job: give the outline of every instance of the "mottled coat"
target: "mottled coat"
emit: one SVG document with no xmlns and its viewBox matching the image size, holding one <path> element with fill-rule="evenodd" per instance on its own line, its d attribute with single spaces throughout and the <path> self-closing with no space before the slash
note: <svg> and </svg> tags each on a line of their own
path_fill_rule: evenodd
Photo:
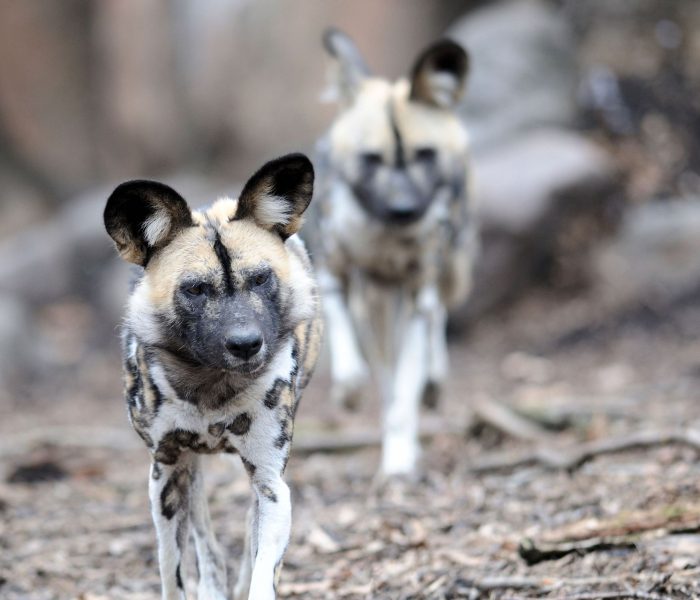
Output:
<svg viewBox="0 0 700 600">
<path fill-rule="evenodd" d="M 332 88 L 341 110 L 318 146 L 317 214 L 321 236 L 312 236 L 326 312 L 335 398 L 352 406 L 364 389 L 371 366 L 379 382 L 385 410 L 382 470 L 386 475 L 412 472 L 418 455 L 417 422 L 420 400 L 433 405 L 447 373 L 445 330 L 447 310 L 465 301 L 469 291 L 477 237 L 468 166 L 469 145 L 467 133 L 455 110 L 463 91 L 468 69 L 468 54 L 451 40 L 441 40 L 419 54 L 408 78 L 392 82 L 372 75 L 351 39 L 337 30 L 330 30 L 323 41 L 334 65 Z"/>
<path fill-rule="evenodd" d="M 133 181 L 120 185 L 109 198 L 105 212 L 105 225 L 123 258 L 143 268 L 129 299 L 123 330 L 125 391 L 130 421 L 151 452 L 150 496 L 159 544 L 159 560 L 164 599 L 184 598 L 182 558 L 191 527 L 196 544 L 199 572 L 199 598 L 219 600 L 229 597 L 224 558 L 211 530 L 200 465 L 200 454 L 220 453 L 239 454 L 249 475 L 254 492 L 245 551 L 235 591 L 236 598 L 274 599 L 275 574 L 288 543 L 291 517 L 289 490 L 282 478 L 289 456 L 295 414 L 302 392 L 311 375 L 319 351 L 321 331 L 317 293 L 310 262 L 302 241 L 295 235 L 312 194 L 313 170 L 306 156 L 290 155 L 267 164 L 248 181 L 238 200 L 222 199 L 204 211 L 191 211 L 182 197 L 169 187 L 155 182 Z"/>
</svg>

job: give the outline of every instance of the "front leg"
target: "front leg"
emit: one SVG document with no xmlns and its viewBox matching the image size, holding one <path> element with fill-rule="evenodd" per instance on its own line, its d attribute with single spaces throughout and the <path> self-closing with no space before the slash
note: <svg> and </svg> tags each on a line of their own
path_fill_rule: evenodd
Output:
<svg viewBox="0 0 700 600">
<path fill-rule="evenodd" d="M 239 448 L 240 454 L 250 478 L 253 491 L 253 506 L 247 534 L 249 546 L 248 550 L 252 568 L 248 598 L 252 600 L 275 600 L 276 578 L 289 541 L 291 526 L 291 505 L 290 490 L 282 478 L 289 453 L 292 434 L 292 392 L 282 391 L 278 406 L 271 408 L 263 407 L 252 417 L 252 423 Z M 245 586 L 243 571 L 236 592 L 243 593 Z"/>
<path fill-rule="evenodd" d="M 249 599 L 271 600 L 275 598 L 277 580 L 283 559 L 289 540 L 291 529 L 291 500 L 289 488 L 280 476 L 270 471 L 253 478 L 252 484 L 256 502 L 255 521 L 251 534 L 251 556 L 253 564 Z"/>
<path fill-rule="evenodd" d="M 345 290 L 342 281 L 325 269 L 320 269 L 318 276 L 319 283 L 323 296 L 323 309 L 325 314 L 327 337 L 330 348 L 331 373 L 333 385 L 331 396 L 333 401 L 348 408 L 355 408 L 369 379 L 369 371 L 359 346 L 351 314 L 347 305 Z"/>
<path fill-rule="evenodd" d="M 384 394 L 384 414 L 381 469 L 383 475 L 389 476 L 411 474 L 414 470 L 419 454 L 418 423 L 420 402 L 426 382 L 426 373 L 428 321 L 425 315 L 419 310 L 414 309 L 409 316 L 400 339 L 395 373 Z"/>
<path fill-rule="evenodd" d="M 423 388 L 422 403 L 425 407 L 433 409 L 437 407 L 444 383 L 447 379 L 449 364 L 446 335 L 447 321 L 447 310 L 443 304 L 435 287 L 430 287 L 424 291 L 419 299 L 420 309 L 426 315 L 428 324 L 427 372 L 425 384 Z"/>
<path fill-rule="evenodd" d="M 149 482 L 149 493 L 152 515 L 156 530 L 158 542 L 158 556 L 163 600 L 185 600 L 185 595 L 182 563 L 188 538 L 190 491 L 192 479 L 192 459 L 190 455 L 182 453 L 173 464 L 164 464 L 154 460 L 151 466 Z"/>
</svg>

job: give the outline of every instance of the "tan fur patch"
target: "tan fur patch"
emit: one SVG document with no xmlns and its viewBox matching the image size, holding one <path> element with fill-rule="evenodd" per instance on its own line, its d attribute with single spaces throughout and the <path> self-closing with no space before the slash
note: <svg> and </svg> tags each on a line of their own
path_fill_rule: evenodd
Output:
<svg viewBox="0 0 700 600">
<path fill-rule="evenodd" d="M 160 311 L 168 311 L 177 285 L 185 275 L 198 276 L 211 280 L 213 276 L 218 284 L 221 279 L 220 264 L 213 248 L 211 225 L 216 228 L 222 242 L 228 250 L 232 260 L 233 269 L 240 272 L 267 264 L 282 282 L 288 283 L 290 278 L 289 257 L 280 236 L 265 230 L 249 220 L 229 221 L 235 214 L 237 204 L 235 200 L 221 199 L 205 212 L 193 212 L 193 220 L 196 225 L 180 232 L 170 244 L 154 257 L 148 267 L 150 300 L 153 306 Z"/>
<path fill-rule="evenodd" d="M 419 148 L 437 148 L 447 161 L 465 155 L 468 147 L 468 136 L 458 117 L 452 110 L 433 107 L 409 100 L 410 84 L 405 78 L 392 83 L 379 79 L 367 79 L 362 82 L 355 103 L 338 117 L 330 131 L 330 143 L 336 164 L 346 169 L 357 163 L 357 155 L 362 152 L 377 152 L 388 162 L 393 161 L 394 139 L 388 108 L 391 103 L 403 144 L 410 157 Z"/>
</svg>

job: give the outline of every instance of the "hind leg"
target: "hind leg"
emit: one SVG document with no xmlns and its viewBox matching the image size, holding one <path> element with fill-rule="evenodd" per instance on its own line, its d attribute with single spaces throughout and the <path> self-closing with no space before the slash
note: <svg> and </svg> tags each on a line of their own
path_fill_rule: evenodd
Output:
<svg viewBox="0 0 700 600">
<path fill-rule="evenodd" d="M 388 476 L 410 474 L 414 472 L 419 453 L 418 425 L 420 402 L 426 379 L 426 371 L 425 367 L 427 348 L 426 340 L 428 332 L 427 321 L 424 315 L 416 311 L 409 318 L 402 335 L 393 381 L 386 388 L 384 403 L 384 413 L 381 472 Z"/>
<path fill-rule="evenodd" d="M 213 533 L 204 485 L 201 461 L 200 457 L 194 457 L 193 471 L 191 489 L 190 513 L 194 536 L 199 574 L 198 599 L 217 600 L 227 600 L 227 581 L 226 568 L 223 553 Z"/>
<path fill-rule="evenodd" d="M 248 510 L 246 521 L 246 531 L 244 548 L 238 578 L 234 590 L 234 600 L 248 600 L 252 574 L 253 551 L 251 541 L 253 536 L 258 534 L 252 531 L 257 521 L 256 510 L 256 504 L 254 501 Z"/>
<path fill-rule="evenodd" d="M 356 408 L 369 380 L 369 370 L 360 348 L 342 283 L 338 278 L 326 271 L 319 272 L 319 280 L 323 294 L 323 309 L 325 314 L 327 337 L 330 349 L 331 373 L 333 384 L 330 398 L 336 403 L 351 409 Z"/>
</svg>

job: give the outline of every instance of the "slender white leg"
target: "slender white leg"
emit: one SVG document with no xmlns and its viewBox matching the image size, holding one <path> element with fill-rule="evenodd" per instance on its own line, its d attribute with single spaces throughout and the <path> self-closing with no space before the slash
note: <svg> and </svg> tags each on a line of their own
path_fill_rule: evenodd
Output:
<svg viewBox="0 0 700 600">
<path fill-rule="evenodd" d="M 276 576 L 288 544 L 291 530 L 291 501 L 289 488 L 277 473 L 271 470 L 267 471 L 258 468 L 253 479 L 253 487 L 256 497 L 257 507 L 255 525 L 251 534 L 251 550 L 255 551 L 254 556 L 249 598 L 256 600 L 275 600 Z"/>
<path fill-rule="evenodd" d="M 351 408 L 356 405 L 368 381 L 369 371 L 358 342 L 352 319 L 341 283 L 336 277 L 326 271 L 321 271 L 319 275 L 319 282 L 323 295 L 323 308 L 325 312 L 327 337 L 330 348 L 331 372 L 333 387 L 331 394 L 331 399 L 338 404 Z"/>
<path fill-rule="evenodd" d="M 226 568 L 223 553 L 213 533 L 202 473 L 200 457 L 194 457 L 191 489 L 190 514 L 194 535 L 199 573 L 198 596 L 199 600 L 227 600 L 227 583 Z"/>
<path fill-rule="evenodd" d="M 425 383 L 428 326 L 426 317 L 415 311 L 409 318 L 403 333 L 398 350 L 398 357 L 390 398 L 385 397 L 381 470 L 383 474 L 389 476 L 394 475 L 409 474 L 413 472 L 419 455 L 418 426 L 419 406 Z"/>
<path fill-rule="evenodd" d="M 158 539 L 158 554 L 163 600 L 185 600 L 184 582 L 182 568 L 182 563 L 188 538 L 190 490 L 192 475 L 192 458 L 183 454 L 174 465 L 166 465 L 156 462 L 152 463 L 149 481 L 149 491 L 152 515 Z"/>
<path fill-rule="evenodd" d="M 423 405 L 433 408 L 437 405 L 443 385 L 447 378 L 449 367 L 449 363 L 446 336 L 447 316 L 447 310 L 441 302 L 436 289 L 432 287 L 426 289 L 419 300 L 421 310 L 428 316 L 428 340 L 427 377 L 423 393 Z"/>
<path fill-rule="evenodd" d="M 246 519 L 246 530 L 244 550 L 238 577 L 234 590 L 234 600 L 248 600 L 252 575 L 253 553 L 251 538 L 253 535 L 253 530 L 257 521 L 256 508 L 257 501 L 254 501 L 249 508 Z"/>
</svg>

